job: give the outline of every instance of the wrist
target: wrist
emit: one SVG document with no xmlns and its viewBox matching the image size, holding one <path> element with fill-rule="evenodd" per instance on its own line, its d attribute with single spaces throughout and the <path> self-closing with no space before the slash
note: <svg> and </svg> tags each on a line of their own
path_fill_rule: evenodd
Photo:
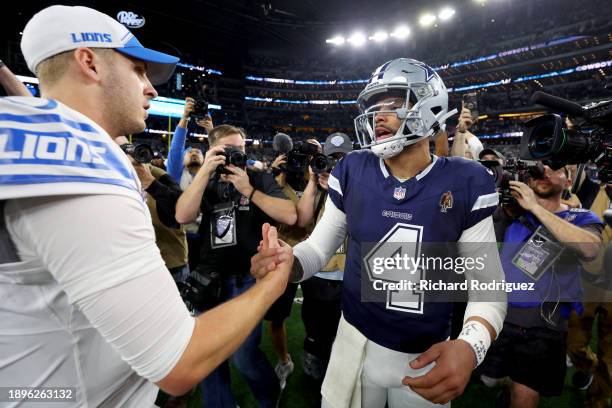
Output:
<svg viewBox="0 0 612 408">
<path fill-rule="evenodd" d="M 475 367 L 481 364 L 484 359 L 492 341 L 489 331 L 483 323 L 475 320 L 470 320 L 465 323 L 461 332 L 457 339 L 464 341 L 470 346 L 475 356 Z"/>
<path fill-rule="evenodd" d="M 529 211 L 534 215 L 539 218 L 542 213 L 542 211 L 547 211 L 537 202 L 531 206 L 528 210 Z"/>
</svg>

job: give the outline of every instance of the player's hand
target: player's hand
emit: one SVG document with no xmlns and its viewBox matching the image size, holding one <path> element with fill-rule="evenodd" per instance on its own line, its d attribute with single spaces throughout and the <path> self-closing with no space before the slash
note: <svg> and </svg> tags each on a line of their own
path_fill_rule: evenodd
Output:
<svg viewBox="0 0 612 408">
<path fill-rule="evenodd" d="M 254 187 L 250 183 L 249 177 L 245 170 L 242 169 L 233 165 L 227 165 L 225 168 L 233 174 L 225 174 L 220 178 L 224 181 L 232 183 L 237 191 L 246 197 L 249 197 L 253 191 Z"/>
<path fill-rule="evenodd" d="M 260 279 L 264 277 L 269 273 L 275 270 L 277 266 L 285 262 L 290 258 L 293 259 L 293 252 L 292 248 L 281 240 L 278 240 L 279 246 L 277 247 L 270 247 L 269 242 L 264 239 L 260 243 L 258 247 L 258 253 L 251 258 L 251 265 L 250 272 L 256 279 Z M 266 231 L 262 230 L 264 238 L 267 234 Z"/>
<path fill-rule="evenodd" d="M 519 181 L 509 181 L 512 196 L 516 199 L 520 206 L 527 211 L 532 211 L 538 204 L 535 194 L 531 187 L 524 183 Z"/>
<path fill-rule="evenodd" d="M 224 150 L 224 146 L 217 146 L 211 148 L 207 151 L 205 155 L 203 164 L 200 170 L 209 176 L 214 172 L 219 165 L 225 164 L 225 156 L 222 154 Z"/>
<path fill-rule="evenodd" d="M 280 296 L 284 291 L 288 282 L 289 277 L 293 263 L 293 254 L 290 246 L 278 238 L 277 232 L 276 228 L 271 226 L 266 222 L 262 227 L 262 233 L 263 239 L 261 245 L 261 250 L 269 252 L 271 251 L 275 253 L 273 267 L 258 275 L 254 275 L 257 279 L 258 283 L 269 285 L 276 297 Z M 257 257 L 261 252 L 252 258 L 252 266 L 253 264 L 253 259 Z"/>
<path fill-rule="evenodd" d="M 427 374 L 417 377 L 404 377 L 402 383 L 407 386 L 427 400 L 437 404 L 445 404 L 462 394 L 476 365 L 476 356 L 470 345 L 461 339 L 436 343 L 409 364 L 414 369 L 420 369 L 435 361 L 435 365 Z"/>
</svg>

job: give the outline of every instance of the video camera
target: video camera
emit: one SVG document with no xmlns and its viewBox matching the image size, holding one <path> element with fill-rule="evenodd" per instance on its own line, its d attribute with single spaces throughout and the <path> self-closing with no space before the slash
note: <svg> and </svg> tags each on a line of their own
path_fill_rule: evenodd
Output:
<svg viewBox="0 0 612 408">
<path fill-rule="evenodd" d="M 479 162 L 491 171 L 497 188 L 500 195 L 500 204 L 508 204 L 512 202 L 514 198 L 512 196 L 509 181 L 519 181 L 527 183 L 529 179 L 539 179 L 544 177 L 544 169 L 543 164 L 537 161 L 531 161 L 514 158 L 508 158 L 504 167 L 497 160 L 484 161 Z"/>
<path fill-rule="evenodd" d="M 292 150 L 287 153 L 287 161 L 285 167 L 288 172 L 300 173 L 304 173 L 307 169 L 309 165 L 314 164 L 319 169 L 323 165 L 323 161 L 326 161 L 326 157 L 318 152 L 318 146 L 312 143 L 306 142 L 295 142 Z"/>
<path fill-rule="evenodd" d="M 145 144 L 140 144 L 134 145 L 130 143 L 126 143 L 126 144 L 119 145 L 126 155 L 131 156 L 135 160 L 140 163 L 150 163 L 153 158 L 154 154 L 152 149 L 149 145 Z"/>
<path fill-rule="evenodd" d="M 577 164 L 591 161 L 598 167 L 599 179 L 604 183 L 612 183 L 612 101 L 602 101 L 583 106 L 567 100 L 537 91 L 532 97 L 532 101 L 570 115 L 575 120 L 574 129 L 567 129 L 560 115 L 554 114 L 548 114 L 532 119 L 525 123 L 526 131 L 521 139 L 520 150 L 520 157 L 524 159 L 542 161 L 549 161 L 547 165 L 556 170 L 568 164 Z"/>
</svg>

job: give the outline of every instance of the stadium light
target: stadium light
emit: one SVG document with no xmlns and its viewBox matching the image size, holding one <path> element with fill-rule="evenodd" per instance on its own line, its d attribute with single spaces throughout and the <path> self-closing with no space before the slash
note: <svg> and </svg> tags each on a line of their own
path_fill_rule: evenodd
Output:
<svg viewBox="0 0 612 408">
<path fill-rule="evenodd" d="M 455 13 L 455 10 L 449 7 L 445 7 L 439 12 L 438 17 L 440 20 L 445 21 L 446 21 L 453 17 Z"/>
<path fill-rule="evenodd" d="M 337 35 L 337 36 L 327 39 L 326 38 L 326 43 L 327 43 L 340 46 L 344 44 L 346 40 L 345 39 L 343 36 Z"/>
<path fill-rule="evenodd" d="M 398 27 L 389 35 L 392 37 L 399 39 L 403 39 L 407 38 L 410 34 L 410 30 L 407 26 L 403 25 Z"/>
<path fill-rule="evenodd" d="M 368 38 L 371 40 L 377 42 L 382 42 L 386 40 L 389 36 L 387 32 L 383 31 L 378 31 Z"/>
<path fill-rule="evenodd" d="M 419 24 L 424 27 L 427 27 L 432 25 L 436 20 L 436 16 L 430 13 L 427 13 L 422 15 L 419 19 Z"/>
<path fill-rule="evenodd" d="M 365 35 L 364 34 L 360 32 L 356 32 L 351 35 L 347 40 L 351 44 L 356 47 L 359 47 L 364 45 L 367 39 Z"/>
</svg>

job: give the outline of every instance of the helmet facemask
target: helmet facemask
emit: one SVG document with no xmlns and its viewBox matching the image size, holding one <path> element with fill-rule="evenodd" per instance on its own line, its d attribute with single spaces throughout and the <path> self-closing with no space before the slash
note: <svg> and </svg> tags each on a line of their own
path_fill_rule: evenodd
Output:
<svg viewBox="0 0 612 408">
<path fill-rule="evenodd" d="M 437 123 L 435 114 L 424 106 L 428 99 L 435 95 L 435 91 L 430 84 L 422 83 L 420 84 L 410 84 L 394 87 L 385 87 L 360 104 L 360 109 L 363 113 L 355 119 L 356 134 L 359 142 L 363 148 L 369 148 L 381 158 L 391 157 L 401 152 L 404 147 L 415 143 L 431 135 L 437 130 L 433 124 Z M 386 120 L 379 120 L 383 116 L 393 115 L 400 121 L 398 129 L 391 135 L 381 134 L 380 127 L 384 128 Z M 376 131 L 379 126 L 379 135 Z M 433 125 L 427 126 L 428 123 Z"/>
</svg>

